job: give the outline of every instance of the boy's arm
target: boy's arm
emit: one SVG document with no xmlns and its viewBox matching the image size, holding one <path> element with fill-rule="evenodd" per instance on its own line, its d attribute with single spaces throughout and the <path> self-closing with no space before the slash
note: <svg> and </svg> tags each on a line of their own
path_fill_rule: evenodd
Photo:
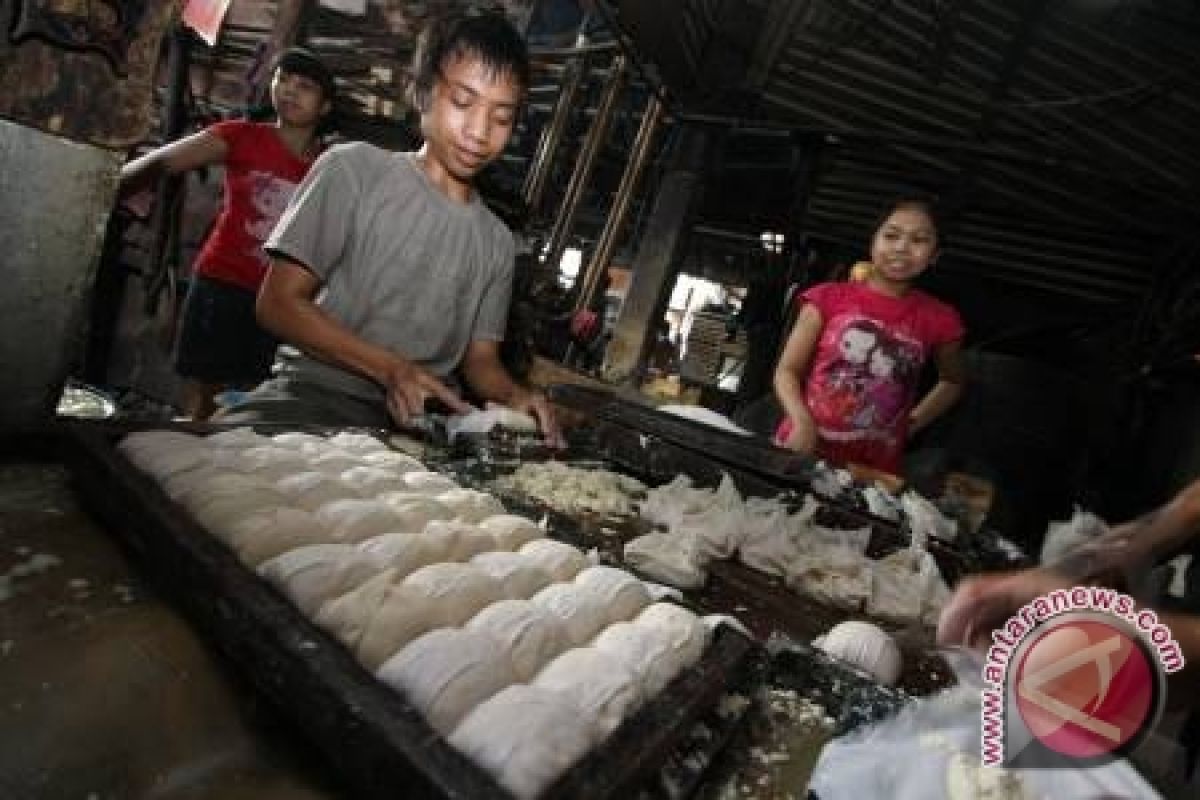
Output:
<svg viewBox="0 0 1200 800">
<path fill-rule="evenodd" d="M 397 423 L 403 425 L 412 417 L 423 413 L 426 398 L 436 397 L 456 411 L 465 412 L 468 408 L 457 395 L 429 372 L 401 356 L 358 337 L 323 311 L 314 301 L 321 285 L 320 279 L 299 262 L 274 255 L 256 301 L 256 316 L 261 325 L 282 340 L 294 345 L 312 357 L 369 378 L 386 389 L 389 411 Z"/>
<path fill-rule="evenodd" d="M 806 304 L 801 309 L 776 368 L 774 375 L 774 386 L 777 397 L 784 412 L 792 421 L 794 427 L 789 447 L 795 442 L 803 452 L 811 453 L 816 444 L 815 426 L 804 399 L 804 382 L 812 362 L 824 323 L 819 311 L 810 304 Z"/>
<path fill-rule="evenodd" d="M 499 403 L 535 417 L 548 444 L 558 447 L 563 445 L 562 437 L 552 408 L 544 395 L 521 386 L 514 381 L 501 361 L 499 354 L 499 342 L 488 340 L 473 340 L 468 346 L 460 368 L 464 377 L 475 392 L 485 399 Z"/>
<path fill-rule="evenodd" d="M 157 176 L 164 174 L 170 175 L 179 174 L 200 167 L 224 162 L 228 152 L 228 145 L 221 137 L 205 130 L 160 147 L 125 164 L 120 171 L 119 188 L 120 195 L 126 195 L 146 185 Z"/>
<path fill-rule="evenodd" d="M 935 362 L 939 377 L 938 383 L 927 393 L 910 413 L 909 420 L 909 435 L 914 434 L 927 426 L 947 411 L 958 401 L 962 394 L 966 371 L 961 339 L 939 346 L 935 351 Z"/>
</svg>

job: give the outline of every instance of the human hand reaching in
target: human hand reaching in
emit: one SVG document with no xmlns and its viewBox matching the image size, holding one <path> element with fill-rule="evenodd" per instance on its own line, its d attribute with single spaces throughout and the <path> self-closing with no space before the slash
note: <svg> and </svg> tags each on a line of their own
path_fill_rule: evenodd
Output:
<svg viewBox="0 0 1200 800">
<path fill-rule="evenodd" d="M 516 411 L 527 414 L 535 418 L 548 446 L 557 449 L 565 448 L 566 444 L 558 424 L 556 415 L 552 406 L 544 394 L 523 389 L 518 389 L 513 395 L 509 403 L 509 407 Z"/>
<path fill-rule="evenodd" d="M 472 409 L 460 397 L 430 372 L 407 360 L 397 359 L 384 374 L 383 384 L 386 392 L 388 411 L 397 425 L 404 426 L 409 424 L 413 418 L 424 413 L 426 401 L 432 398 L 442 401 L 453 413 L 467 413 Z"/>
<path fill-rule="evenodd" d="M 810 417 L 799 418 L 791 417 L 792 429 L 782 444 L 789 449 L 807 455 L 812 455 L 816 449 L 818 438 L 815 424 Z"/>
<path fill-rule="evenodd" d="M 1069 588 L 1074 585 L 1072 580 L 1048 569 L 1034 568 L 1013 572 L 1007 572 L 972 576 L 960 581 L 941 613 L 937 628 L 937 642 L 946 645 L 960 645 L 985 650 L 991 645 L 991 631 L 1002 628 L 1010 617 L 1035 598 L 1059 589 Z"/>
</svg>

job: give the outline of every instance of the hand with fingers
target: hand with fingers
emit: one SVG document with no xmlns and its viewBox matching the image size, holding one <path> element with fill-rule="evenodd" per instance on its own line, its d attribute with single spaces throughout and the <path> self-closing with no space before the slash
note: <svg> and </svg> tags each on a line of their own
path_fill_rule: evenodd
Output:
<svg viewBox="0 0 1200 800">
<path fill-rule="evenodd" d="M 786 448 L 802 454 L 811 455 L 815 452 L 818 440 L 816 427 L 811 418 L 805 418 L 801 419 L 793 418 L 792 423 L 792 428 L 784 444 Z"/>
<path fill-rule="evenodd" d="M 1071 579 L 1046 568 L 1033 568 L 1019 571 L 987 574 L 969 577 L 960 582 L 941 613 L 937 628 L 937 641 L 944 645 L 961 645 L 985 651 L 992 641 L 991 632 L 999 629 L 1027 603 L 1054 590 L 1070 588 L 1074 583 Z"/>
<path fill-rule="evenodd" d="M 425 413 L 426 402 L 432 399 L 441 400 L 453 413 L 466 413 L 470 411 L 470 406 L 433 374 L 409 361 L 397 358 L 385 374 L 383 383 L 387 394 L 387 404 L 389 412 L 397 425 L 405 426 L 415 417 Z"/>
<path fill-rule="evenodd" d="M 561 432 L 554 409 L 546 396 L 540 393 L 523 389 L 519 389 L 511 399 L 509 405 L 513 410 L 533 416 L 536 420 L 548 446 L 559 449 L 565 448 L 566 444 Z"/>
</svg>

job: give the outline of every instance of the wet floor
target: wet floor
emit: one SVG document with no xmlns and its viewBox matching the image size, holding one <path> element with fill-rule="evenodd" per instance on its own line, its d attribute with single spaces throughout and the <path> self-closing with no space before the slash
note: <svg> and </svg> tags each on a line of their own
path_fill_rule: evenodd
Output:
<svg viewBox="0 0 1200 800">
<path fill-rule="evenodd" d="M 66 469 L 56 464 L 0 461 L 0 796 L 10 800 L 42 798 L 190 800 L 202 798 L 274 800 L 320 800 L 342 796 L 315 752 L 296 738 L 217 658 L 181 617 L 140 580 L 112 539 L 76 505 Z"/>
</svg>

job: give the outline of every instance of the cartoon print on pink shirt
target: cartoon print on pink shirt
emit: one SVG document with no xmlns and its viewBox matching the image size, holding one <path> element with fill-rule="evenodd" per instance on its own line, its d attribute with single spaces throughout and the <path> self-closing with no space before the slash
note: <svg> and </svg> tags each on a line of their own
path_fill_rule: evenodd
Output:
<svg viewBox="0 0 1200 800">
<path fill-rule="evenodd" d="M 246 222 L 246 232 L 260 243 L 266 240 L 285 210 L 290 198 L 296 187 L 296 183 L 282 179 L 269 173 L 254 171 L 248 176 L 252 186 L 250 196 L 257 215 Z M 267 259 L 266 253 L 259 247 L 254 247 L 254 256 L 265 263 Z"/>
<path fill-rule="evenodd" d="M 912 348 L 897 340 L 883 339 L 870 354 L 868 368 L 871 377 L 867 384 L 861 409 L 861 416 L 855 419 L 855 427 L 872 428 L 879 427 L 892 428 L 899 422 L 898 417 L 904 411 L 906 403 L 906 387 L 911 386 L 915 370 Z"/>
<path fill-rule="evenodd" d="M 866 387 L 867 371 L 870 354 L 879 340 L 881 333 L 878 327 L 869 320 L 859 320 L 843 327 L 836 339 L 838 357 L 828 367 L 826 387 L 827 391 L 826 404 L 832 418 L 846 419 L 856 407 Z"/>
<path fill-rule="evenodd" d="M 871 319 L 852 316 L 835 319 L 830 326 L 829 335 L 836 344 L 839 355 L 827 368 L 826 381 L 810 384 L 810 390 L 817 390 L 809 399 L 816 417 L 836 424 L 843 431 L 861 431 L 864 435 L 893 429 L 904 409 L 922 359 L 921 344 L 897 337 Z"/>
</svg>

